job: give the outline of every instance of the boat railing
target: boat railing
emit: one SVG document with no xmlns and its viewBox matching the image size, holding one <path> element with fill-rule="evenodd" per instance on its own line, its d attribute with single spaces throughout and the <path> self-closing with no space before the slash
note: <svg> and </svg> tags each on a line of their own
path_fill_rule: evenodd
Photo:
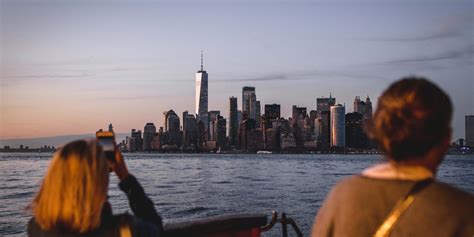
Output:
<svg viewBox="0 0 474 237">
<path fill-rule="evenodd" d="M 292 218 L 288 218 L 284 212 L 282 213 L 279 219 L 276 211 L 272 211 L 270 222 L 267 221 L 267 215 L 263 214 L 250 214 L 228 215 L 223 215 L 210 217 L 175 223 L 172 223 L 165 225 L 165 236 L 190 237 L 242 237 L 257 237 L 261 236 L 261 233 L 268 231 L 274 227 L 276 223 L 280 223 L 282 226 L 282 237 L 288 237 L 288 224 L 292 227 L 298 237 L 302 237 L 303 236 L 296 223 Z"/>
</svg>

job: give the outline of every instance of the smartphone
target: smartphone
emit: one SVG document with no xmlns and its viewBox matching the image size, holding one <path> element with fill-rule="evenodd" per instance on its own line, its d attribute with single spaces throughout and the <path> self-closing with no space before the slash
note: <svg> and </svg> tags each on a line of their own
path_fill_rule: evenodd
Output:
<svg viewBox="0 0 474 237">
<path fill-rule="evenodd" d="M 116 145 L 115 140 L 114 134 L 113 132 L 103 131 L 100 131 L 96 132 L 96 137 L 98 142 L 102 147 L 104 151 L 105 157 L 112 162 L 115 162 Z"/>
</svg>

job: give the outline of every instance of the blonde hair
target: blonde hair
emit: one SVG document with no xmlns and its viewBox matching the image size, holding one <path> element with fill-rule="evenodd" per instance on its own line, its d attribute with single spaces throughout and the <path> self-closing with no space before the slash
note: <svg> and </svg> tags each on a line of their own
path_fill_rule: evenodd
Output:
<svg viewBox="0 0 474 237">
<path fill-rule="evenodd" d="M 109 178 L 109 169 L 106 160 L 102 155 L 102 149 L 95 140 L 87 141 L 82 140 L 69 143 L 55 153 L 51 162 L 49 168 L 38 193 L 31 205 L 34 217 L 39 226 L 44 230 L 60 229 L 78 233 L 84 233 L 99 227 L 101 223 L 101 219 L 102 207 L 106 200 Z"/>
</svg>

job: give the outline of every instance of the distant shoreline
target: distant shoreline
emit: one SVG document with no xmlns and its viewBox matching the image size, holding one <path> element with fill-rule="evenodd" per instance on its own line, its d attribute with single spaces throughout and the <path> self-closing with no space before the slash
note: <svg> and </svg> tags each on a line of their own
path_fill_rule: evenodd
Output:
<svg viewBox="0 0 474 237">
<path fill-rule="evenodd" d="M 207 151 L 197 152 L 198 151 L 193 152 L 185 151 L 187 152 L 179 151 L 152 151 L 148 152 L 144 151 L 138 152 L 122 152 L 125 154 L 198 154 L 221 155 L 230 155 L 234 154 L 239 155 L 245 154 L 266 155 L 283 155 L 290 154 L 323 155 L 331 155 L 335 154 L 340 155 L 383 155 L 384 153 L 380 151 L 344 151 L 346 152 L 338 151 L 304 151 L 298 152 L 286 151 L 264 153 L 250 152 L 238 152 L 234 151 L 218 152 L 205 152 Z M 39 148 L 34 148 L 30 149 L 25 149 L 21 150 L 17 149 L 11 149 L 7 150 L 3 149 L 0 149 L 0 153 L 48 153 L 52 154 L 57 150 L 46 150 Z M 447 152 L 447 155 L 473 155 L 474 153 L 464 153 L 455 151 Z"/>
</svg>

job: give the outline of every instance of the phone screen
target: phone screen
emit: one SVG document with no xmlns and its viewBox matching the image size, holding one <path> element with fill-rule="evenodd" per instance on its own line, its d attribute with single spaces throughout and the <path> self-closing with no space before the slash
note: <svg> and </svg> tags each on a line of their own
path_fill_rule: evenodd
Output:
<svg viewBox="0 0 474 237">
<path fill-rule="evenodd" d="M 103 148 L 106 158 L 113 162 L 115 162 L 115 143 L 113 137 L 99 137 L 98 140 L 98 142 Z"/>
</svg>

